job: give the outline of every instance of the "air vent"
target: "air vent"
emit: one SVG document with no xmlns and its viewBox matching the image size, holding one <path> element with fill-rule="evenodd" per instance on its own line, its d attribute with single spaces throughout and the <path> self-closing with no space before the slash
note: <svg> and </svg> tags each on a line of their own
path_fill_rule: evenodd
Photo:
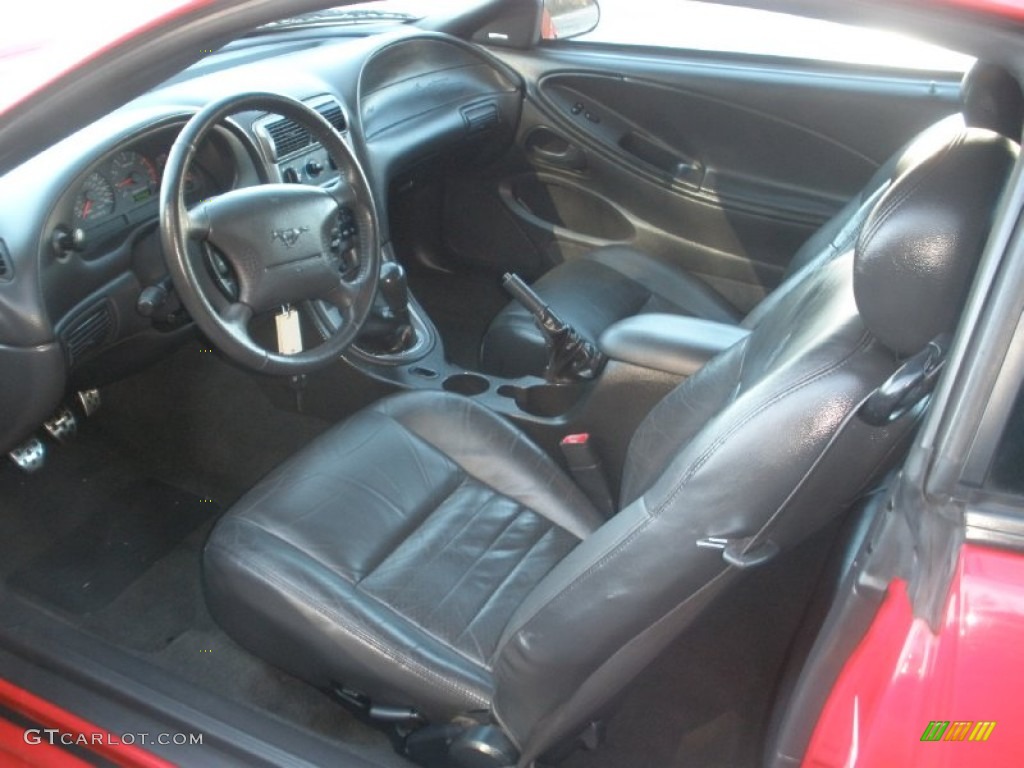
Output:
<svg viewBox="0 0 1024 768">
<path fill-rule="evenodd" d="M 70 323 L 66 330 L 62 333 L 62 337 L 68 357 L 69 364 L 74 364 L 93 349 L 102 345 L 110 339 L 114 329 L 114 315 L 108 302 L 104 302 L 84 313 Z"/>
<path fill-rule="evenodd" d="M 266 129 L 272 140 L 278 161 L 289 157 L 315 144 L 309 131 L 288 118 L 282 118 L 266 124 Z M 335 102 L 324 102 L 314 107 L 322 115 L 340 132 L 346 129 L 346 122 L 341 107 Z"/>
<path fill-rule="evenodd" d="M 13 279 L 13 263 L 8 249 L 4 241 L 0 238 L 0 281 L 9 281 Z"/>
</svg>

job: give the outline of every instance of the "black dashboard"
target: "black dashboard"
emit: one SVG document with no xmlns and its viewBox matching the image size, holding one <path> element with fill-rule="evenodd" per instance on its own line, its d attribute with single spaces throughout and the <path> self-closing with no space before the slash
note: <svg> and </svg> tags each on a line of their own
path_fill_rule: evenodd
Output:
<svg viewBox="0 0 1024 768">
<path fill-rule="evenodd" d="M 69 390 L 94 386 L 131 371 L 164 353 L 191 329 L 189 320 L 174 299 L 156 316 L 140 311 L 140 297 L 147 288 L 167 283 L 158 234 L 159 192 L 168 151 L 188 118 L 209 101 L 232 94 L 266 90 L 300 99 L 321 112 L 345 138 L 364 168 L 376 198 L 384 242 L 388 242 L 388 191 L 405 174 L 429 172 L 448 160 L 470 162 L 502 152 L 512 140 L 523 100 L 519 77 L 481 50 L 446 36 L 407 28 L 371 37 L 327 39 L 305 46 L 263 44 L 240 55 L 229 50 L 128 104 L 0 177 L 0 428 L 0 449 L 7 451 L 51 414 Z M 194 203 L 240 187 L 267 182 L 330 185 L 338 175 L 328 156 L 308 132 L 279 116 L 244 112 L 230 117 L 200 148 L 186 179 L 186 203 Z"/>
</svg>

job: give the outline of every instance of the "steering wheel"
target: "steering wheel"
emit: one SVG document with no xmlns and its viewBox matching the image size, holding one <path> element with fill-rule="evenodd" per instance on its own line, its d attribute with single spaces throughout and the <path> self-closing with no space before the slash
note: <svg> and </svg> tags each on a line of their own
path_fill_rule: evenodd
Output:
<svg viewBox="0 0 1024 768">
<path fill-rule="evenodd" d="M 313 109 L 290 97 L 269 93 L 250 93 L 217 100 L 199 111 L 182 130 L 168 155 L 160 195 L 160 234 L 170 277 L 184 307 L 208 338 L 234 361 L 264 373 L 292 375 L 310 372 L 334 362 L 356 338 L 369 313 L 375 297 L 381 260 L 378 222 L 368 181 L 352 152 L 328 121 Z M 306 129 L 320 142 L 340 171 L 340 182 L 330 189 L 295 184 L 269 183 L 233 190 L 188 208 L 185 203 L 186 172 L 198 149 L 213 127 L 232 114 L 256 110 L 282 115 Z M 323 300 L 339 309 L 343 322 L 334 334 L 317 346 L 289 355 L 267 350 L 253 339 L 248 326 L 255 315 L 308 300 Z M 200 253 L 233 271 L 237 290 L 227 291 L 223 280 L 213 281 Z M 342 220 L 349 213 L 357 233 L 347 248 Z"/>
</svg>

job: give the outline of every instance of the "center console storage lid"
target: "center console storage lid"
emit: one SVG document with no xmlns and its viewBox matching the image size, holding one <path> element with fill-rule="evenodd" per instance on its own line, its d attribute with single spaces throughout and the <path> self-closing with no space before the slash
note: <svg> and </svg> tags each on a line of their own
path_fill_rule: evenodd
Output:
<svg viewBox="0 0 1024 768">
<path fill-rule="evenodd" d="M 599 339 L 599 347 L 610 359 L 654 370 L 690 377 L 713 357 L 747 336 L 750 331 L 739 326 L 687 316 L 651 313 L 639 315 L 621 320 L 606 329 Z"/>
</svg>

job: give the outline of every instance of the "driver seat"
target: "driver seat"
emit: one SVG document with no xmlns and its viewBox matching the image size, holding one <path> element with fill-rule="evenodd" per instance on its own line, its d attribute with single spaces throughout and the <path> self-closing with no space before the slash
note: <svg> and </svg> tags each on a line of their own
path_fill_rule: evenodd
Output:
<svg viewBox="0 0 1024 768">
<path fill-rule="evenodd" d="M 824 265 L 772 308 L 752 333 L 673 390 L 631 436 L 618 512 L 606 521 L 553 460 L 506 420 L 464 397 L 439 392 L 404 394 L 380 401 L 319 438 L 257 485 L 218 522 L 204 551 L 204 576 L 210 610 L 228 634 L 255 654 L 325 690 L 357 692 L 379 706 L 408 706 L 430 721 L 445 723 L 469 711 L 508 736 L 523 766 L 581 730 L 588 717 L 619 691 L 740 574 L 789 549 L 844 512 L 865 486 L 901 454 L 922 407 L 877 427 L 858 417 L 860 406 L 909 359 L 954 327 L 988 233 L 995 204 L 1016 157 L 1017 145 L 989 131 L 966 128 L 894 182 L 863 225 L 855 250 Z"/>
</svg>

